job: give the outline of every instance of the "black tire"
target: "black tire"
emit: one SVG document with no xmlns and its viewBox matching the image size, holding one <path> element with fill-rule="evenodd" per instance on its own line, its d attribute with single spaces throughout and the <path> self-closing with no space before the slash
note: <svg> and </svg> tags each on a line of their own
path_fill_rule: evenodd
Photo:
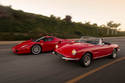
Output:
<svg viewBox="0 0 125 83">
<path fill-rule="evenodd" d="M 80 60 L 80 65 L 85 66 L 83 67 L 87 67 L 91 65 L 92 61 L 92 55 L 89 53 L 85 53 L 87 54 L 84 54 Z"/>
<path fill-rule="evenodd" d="M 117 50 L 115 48 L 110 56 L 110 58 L 114 59 L 117 58 Z"/>
<path fill-rule="evenodd" d="M 36 55 L 40 54 L 42 49 L 41 46 L 36 44 L 37 45 L 33 45 L 31 49 L 31 53 L 35 55 Z"/>
</svg>

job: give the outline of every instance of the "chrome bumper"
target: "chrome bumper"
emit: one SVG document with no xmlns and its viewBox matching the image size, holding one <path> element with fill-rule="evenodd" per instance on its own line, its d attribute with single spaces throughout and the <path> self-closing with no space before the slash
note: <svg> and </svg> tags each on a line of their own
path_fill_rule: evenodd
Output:
<svg viewBox="0 0 125 83">
<path fill-rule="evenodd" d="M 79 60 L 79 58 L 72 58 L 62 57 L 62 59 L 67 60 Z"/>
<path fill-rule="evenodd" d="M 79 60 L 79 58 L 68 58 L 63 56 L 63 55 L 55 53 L 57 52 L 52 52 L 52 54 L 57 55 L 63 59 L 66 60 Z"/>
</svg>

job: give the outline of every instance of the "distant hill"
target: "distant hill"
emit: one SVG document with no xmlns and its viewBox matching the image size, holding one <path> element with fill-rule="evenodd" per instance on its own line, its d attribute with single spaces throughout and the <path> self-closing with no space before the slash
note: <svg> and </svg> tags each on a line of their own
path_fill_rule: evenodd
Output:
<svg viewBox="0 0 125 83">
<path fill-rule="evenodd" d="M 96 24 L 90 24 L 89 22 L 85 23 L 84 24 L 79 22 L 79 23 L 74 22 L 70 21 L 68 21 L 65 19 L 61 19 L 52 15 L 49 17 L 41 15 L 34 14 L 25 12 L 21 10 L 15 10 L 8 6 L 0 6 L 0 40 L 23 40 L 33 38 L 37 38 L 44 35 L 52 35 L 63 38 L 76 38 L 84 35 L 95 36 L 109 36 L 111 35 L 106 35 L 106 29 L 105 27 L 101 27 Z"/>
</svg>

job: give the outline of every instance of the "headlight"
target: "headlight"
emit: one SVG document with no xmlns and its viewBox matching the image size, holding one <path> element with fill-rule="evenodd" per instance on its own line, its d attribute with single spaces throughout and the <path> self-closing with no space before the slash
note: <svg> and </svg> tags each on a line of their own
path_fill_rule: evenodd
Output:
<svg viewBox="0 0 125 83">
<path fill-rule="evenodd" d="M 24 45 L 20 48 L 23 48 L 29 45 Z"/>
<path fill-rule="evenodd" d="M 56 50 L 59 46 L 57 45 L 55 46 Z"/>
<path fill-rule="evenodd" d="M 75 49 L 73 50 L 72 51 L 72 55 L 76 55 L 77 51 Z"/>
</svg>

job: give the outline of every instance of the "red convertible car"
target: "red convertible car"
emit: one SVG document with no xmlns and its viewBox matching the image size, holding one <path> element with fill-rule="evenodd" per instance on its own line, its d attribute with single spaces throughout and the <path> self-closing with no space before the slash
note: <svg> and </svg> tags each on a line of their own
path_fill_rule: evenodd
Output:
<svg viewBox="0 0 125 83">
<path fill-rule="evenodd" d="M 54 54 L 58 55 L 59 56 L 63 59 L 68 60 L 76 60 L 81 62 L 79 63 L 83 66 L 89 66 L 92 62 L 95 59 L 100 58 L 106 56 L 110 56 L 112 58 L 116 58 L 117 56 L 117 52 L 120 50 L 118 45 L 116 44 L 112 44 L 105 41 L 101 38 L 88 37 L 84 37 L 80 39 L 75 41 L 76 42 L 72 42 L 67 44 L 62 44 L 64 43 L 56 45 L 56 50 L 55 48 Z"/>
<path fill-rule="evenodd" d="M 12 48 L 12 51 L 17 54 L 31 53 L 37 55 L 35 54 L 39 54 L 41 52 L 53 51 L 55 49 L 55 45 L 62 42 L 67 42 L 71 40 L 66 39 L 62 39 L 51 36 L 45 36 L 43 37 L 42 37 L 38 39 L 34 40 L 30 40 L 23 42 L 22 43 L 17 45 Z"/>
</svg>

